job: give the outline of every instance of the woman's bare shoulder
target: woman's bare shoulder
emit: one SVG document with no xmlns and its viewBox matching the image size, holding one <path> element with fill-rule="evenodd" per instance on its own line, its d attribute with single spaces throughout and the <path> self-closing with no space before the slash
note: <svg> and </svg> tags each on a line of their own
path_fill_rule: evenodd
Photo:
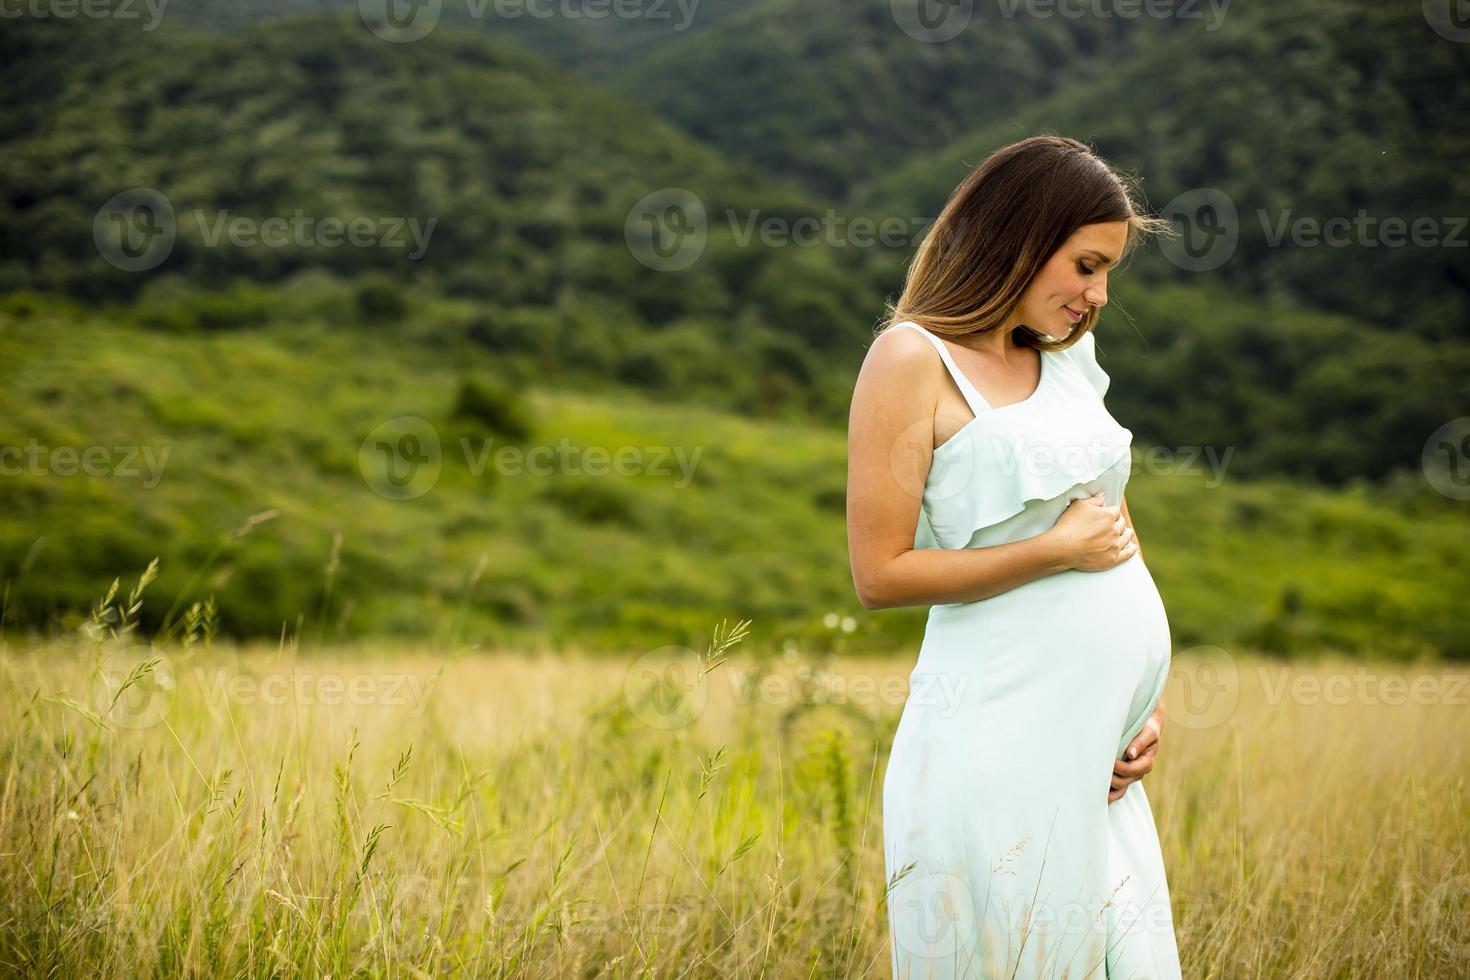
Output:
<svg viewBox="0 0 1470 980">
<path fill-rule="evenodd" d="M 864 372 L 872 365 L 882 373 L 908 374 L 921 376 L 932 372 L 932 366 L 938 362 L 938 355 L 931 343 L 916 330 L 895 326 L 886 328 L 875 335 L 864 361 Z"/>
<path fill-rule="evenodd" d="M 915 408 L 926 407 L 932 411 L 939 388 L 939 375 L 944 369 L 937 352 L 928 340 L 913 329 L 890 327 L 875 335 L 862 365 L 854 394 L 854 403 L 865 403 L 883 414 L 896 413 L 907 417 Z"/>
</svg>

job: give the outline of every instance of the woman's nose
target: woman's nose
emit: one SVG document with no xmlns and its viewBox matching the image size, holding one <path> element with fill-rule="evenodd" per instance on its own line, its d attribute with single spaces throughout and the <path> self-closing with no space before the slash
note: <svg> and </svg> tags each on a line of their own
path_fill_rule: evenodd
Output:
<svg viewBox="0 0 1470 980">
<path fill-rule="evenodd" d="M 1094 286 L 1088 288 L 1084 293 L 1084 299 L 1090 304 L 1100 308 L 1106 305 L 1108 301 L 1105 287 Z"/>
</svg>

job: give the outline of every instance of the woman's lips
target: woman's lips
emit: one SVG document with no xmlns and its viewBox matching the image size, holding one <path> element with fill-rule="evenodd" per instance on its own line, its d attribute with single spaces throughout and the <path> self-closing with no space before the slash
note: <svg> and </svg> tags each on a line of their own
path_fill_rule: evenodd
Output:
<svg viewBox="0 0 1470 980">
<path fill-rule="evenodd" d="M 1068 306 L 1064 305 L 1063 309 L 1066 310 L 1073 323 L 1077 323 L 1081 321 L 1083 314 L 1077 312 Z"/>
</svg>

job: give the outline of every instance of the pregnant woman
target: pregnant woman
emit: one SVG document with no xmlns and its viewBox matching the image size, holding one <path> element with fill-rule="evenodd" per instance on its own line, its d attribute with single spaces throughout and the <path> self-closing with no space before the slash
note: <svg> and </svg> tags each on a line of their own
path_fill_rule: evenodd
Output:
<svg viewBox="0 0 1470 980">
<path fill-rule="evenodd" d="M 1107 299 L 1107 275 L 1144 235 L 1165 230 L 1167 222 L 1139 214 L 1120 175 L 1078 140 L 1047 136 L 1024 140 L 995 151 L 956 188 L 910 265 L 902 296 L 868 353 L 854 391 L 849 434 L 849 544 L 855 586 L 865 608 L 931 607 L 883 784 L 883 825 L 894 977 L 1179 978 L 1180 967 L 1159 840 L 1140 777 L 1151 768 L 1162 723 L 1161 698 L 1170 659 L 1170 629 L 1158 591 L 1142 559 L 1123 497 L 1131 466 L 1132 432 L 1115 421 L 1102 402 L 1110 379 L 1098 363 L 1093 328 Z"/>
</svg>

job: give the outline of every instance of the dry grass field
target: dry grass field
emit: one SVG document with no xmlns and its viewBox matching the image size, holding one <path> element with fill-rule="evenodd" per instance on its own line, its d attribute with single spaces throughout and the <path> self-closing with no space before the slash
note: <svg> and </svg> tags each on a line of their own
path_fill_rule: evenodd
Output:
<svg viewBox="0 0 1470 980">
<path fill-rule="evenodd" d="M 833 976 L 888 976 L 880 820 L 882 771 L 912 664 L 907 656 L 811 658 L 798 649 L 758 664 L 740 648 L 745 624 L 717 629 L 707 651 L 640 650 L 621 660 L 531 651 L 238 647 L 211 641 L 195 609 L 184 642 L 160 649 L 135 641 L 121 602 L 66 643 L 3 646 L 0 799 L 0 971 L 37 976 Z M 1470 974 L 1470 708 L 1464 667 L 1320 661 L 1307 667 L 1205 648 L 1176 654 L 1159 765 L 1145 780 L 1164 844 L 1186 977 L 1450 977 Z"/>
</svg>

